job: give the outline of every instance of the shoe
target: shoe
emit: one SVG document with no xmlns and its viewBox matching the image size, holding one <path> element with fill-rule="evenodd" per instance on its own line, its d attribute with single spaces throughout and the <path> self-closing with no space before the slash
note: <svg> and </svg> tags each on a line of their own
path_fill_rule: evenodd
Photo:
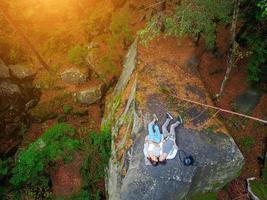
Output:
<svg viewBox="0 0 267 200">
<path fill-rule="evenodd" d="M 167 118 L 172 119 L 173 119 L 172 115 L 168 112 L 167 111 L 166 116 Z"/>
<path fill-rule="evenodd" d="M 153 114 L 154 119 L 157 121 L 158 121 L 158 119 L 156 115 L 157 114 Z"/>
<path fill-rule="evenodd" d="M 179 114 L 177 120 L 178 121 L 181 123 L 179 124 L 183 124 L 183 120 L 181 116 Z"/>
</svg>

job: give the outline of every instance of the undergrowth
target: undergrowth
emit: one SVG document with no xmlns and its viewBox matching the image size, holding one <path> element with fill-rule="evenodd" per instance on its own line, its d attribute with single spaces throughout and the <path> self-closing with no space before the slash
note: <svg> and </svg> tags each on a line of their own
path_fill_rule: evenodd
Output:
<svg viewBox="0 0 267 200">
<path fill-rule="evenodd" d="M 75 133 L 75 129 L 71 126 L 64 123 L 60 123 L 55 125 L 51 128 L 46 131 L 41 137 L 31 144 L 30 144 L 28 148 L 20 152 L 15 166 L 12 170 L 12 176 L 10 182 L 14 187 L 22 189 L 25 191 L 29 192 L 32 196 L 37 195 L 42 191 L 46 191 L 49 186 L 49 171 L 54 169 L 56 161 L 63 160 L 67 161 L 71 159 L 72 154 L 78 149 L 79 144 L 78 140 L 72 139 Z M 42 198 L 40 197 L 34 197 L 37 198 Z"/>
</svg>

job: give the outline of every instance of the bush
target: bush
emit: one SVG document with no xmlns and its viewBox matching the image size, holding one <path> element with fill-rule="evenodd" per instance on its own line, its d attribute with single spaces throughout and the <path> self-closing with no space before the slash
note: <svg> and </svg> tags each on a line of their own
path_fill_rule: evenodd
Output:
<svg viewBox="0 0 267 200">
<path fill-rule="evenodd" d="M 251 149 L 255 143 L 255 139 L 253 137 L 249 136 L 244 136 L 246 137 L 243 137 L 241 141 L 242 141 L 242 145 L 243 149 L 245 152 L 246 153 L 248 153 Z"/>
<path fill-rule="evenodd" d="M 216 31 L 215 33 L 217 23 L 229 23 L 231 19 L 230 15 L 232 10 L 232 1 L 226 0 L 228 1 L 222 0 L 215 1 L 203 0 L 182 0 L 180 5 L 177 6 L 174 12 L 171 16 L 165 17 L 165 23 L 164 21 L 166 35 L 169 35 L 179 37 L 183 37 L 187 34 L 191 36 L 196 42 L 202 32 L 206 42 L 207 48 L 212 48 L 215 46 L 216 38 Z M 145 34 L 149 39 L 153 39 L 159 32 L 158 21 L 160 18 L 154 16 L 148 26 L 142 31 L 138 33 L 143 39 Z"/>
<path fill-rule="evenodd" d="M 48 169 L 51 163 L 59 160 L 63 160 L 69 158 L 72 154 L 78 147 L 78 141 L 71 138 L 75 133 L 75 129 L 69 125 L 64 123 L 60 123 L 55 125 L 51 128 L 46 131 L 41 137 L 31 144 L 27 149 L 22 151 L 19 155 L 17 160 L 16 165 L 12 170 L 13 175 L 10 180 L 11 184 L 17 187 L 21 187 L 27 185 L 33 188 L 43 186 L 44 188 L 48 186 Z"/>
<path fill-rule="evenodd" d="M 71 63 L 72 62 L 73 64 L 80 65 L 84 64 L 85 60 L 85 58 L 88 52 L 86 48 L 87 47 L 83 47 L 79 45 L 77 45 L 73 47 L 68 51 L 68 57 Z"/>
<path fill-rule="evenodd" d="M 104 180 L 106 169 L 108 166 L 111 150 L 111 134 L 109 128 L 98 133 L 94 132 L 88 133 L 88 136 L 82 140 L 81 144 L 82 150 L 84 154 L 85 160 L 82 168 L 82 172 L 84 179 L 84 187 L 90 195 L 91 199 L 99 199 L 101 192 L 104 196 L 104 191 L 100 191 L 97 185 L 97 183 Z M 85 190 L 83 194 L 87 194 Z"/>
<path fill-rule="evenodd" d="M 251 184 L 251 188 L 254 194 L 258 197 L 263 200 L 263 199 L 267 199 L 267 187 L 266 183 L 260 180 L 254 180 L 256 181 L 251 181 L 250 184 Z"/>
</svg>

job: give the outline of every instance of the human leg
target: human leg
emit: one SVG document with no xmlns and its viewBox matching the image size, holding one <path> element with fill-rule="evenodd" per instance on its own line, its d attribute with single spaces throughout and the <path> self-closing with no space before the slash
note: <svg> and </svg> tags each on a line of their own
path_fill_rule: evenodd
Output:
<svg viewBox="0 0 267 200">
<path fill-rule="evenodd" d="M 162 132 L 164 137 L 167 137 L 169 134 L 168 130 L 168 126 L 171 120 L 170 118 L 166 118 L 166 120 L 162 126 Z"/>
</svg>

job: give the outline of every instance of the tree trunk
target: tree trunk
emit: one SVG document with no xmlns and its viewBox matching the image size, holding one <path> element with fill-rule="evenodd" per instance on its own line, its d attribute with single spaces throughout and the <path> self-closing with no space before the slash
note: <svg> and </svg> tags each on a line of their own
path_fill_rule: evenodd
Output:
<svg viewBox="0 0 267 200">
<path fill-rule="evenodd" d="M 233 52 L 232 50 L 234 49 L 236 33 L 236 26 L 238 18 L 239 12 L 240 0 L 235 0 L 234 3 L 234 9 L 232 22 L 231 29 L 231 40 L 230 42 L 231 46 L 231 50 L 230 57 L 228 63 L 228 65 L 225 76 L 224 75 L 224 80 L 222 82 L 219 93 L 215 95 L 216 99 L 219 99 L 221 96 L 225 88 L 226 83 L 229 78 L 229 76 L 234 64 Z"/>
<path fill-rule="evenodd" d="M 36 49 L 30 40 L 23 32 L 20 28 L 18 24 L 16 22 L 9 14 L 5 9 L 6 8 L 2 8 L 0 4 L 0 11 L 5 18 L 8 22 L 16 31 L 26 43 L 28 45 L 35 55 L 44 68 L 49 72 L 50 70 L 50 68 Z"/>
</svg>

